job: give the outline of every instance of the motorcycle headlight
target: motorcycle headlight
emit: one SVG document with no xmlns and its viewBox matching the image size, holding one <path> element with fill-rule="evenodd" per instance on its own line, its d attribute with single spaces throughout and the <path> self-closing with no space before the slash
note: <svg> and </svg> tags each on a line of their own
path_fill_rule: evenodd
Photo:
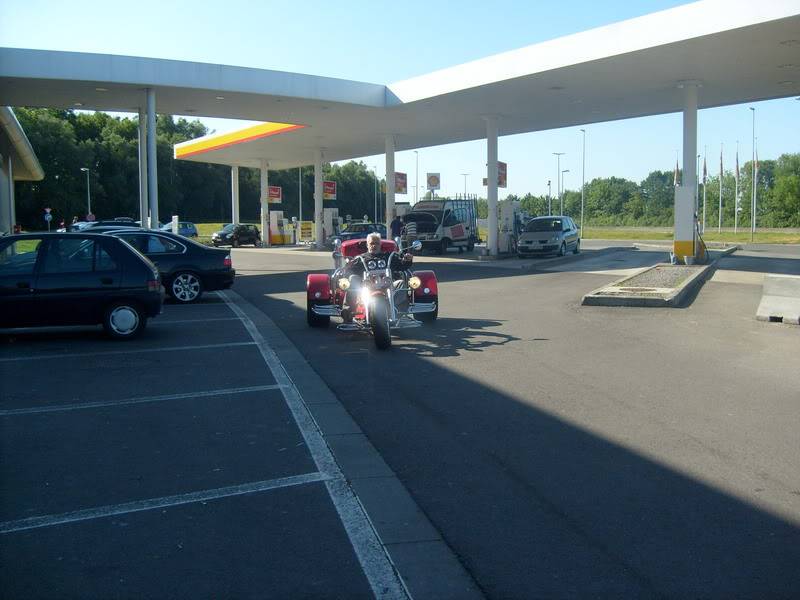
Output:
<svg viewBox="0 0 800 600">
<path fill-rule="evenodd" d="M 419 277 L 415 276 L 413 276 L 408 280 L 409 286 L 410 288 L 415 290 L 419 288 L 420 287 L 422 283 Z"/>
<path fill-rule="evenodd" d="M 339 289 L 344 291 L 348 290 L 350 286 L 350 282 L 349 279 L 345 278 L 339 278 L 337 284 L 339 288 Z"/>
</svg>

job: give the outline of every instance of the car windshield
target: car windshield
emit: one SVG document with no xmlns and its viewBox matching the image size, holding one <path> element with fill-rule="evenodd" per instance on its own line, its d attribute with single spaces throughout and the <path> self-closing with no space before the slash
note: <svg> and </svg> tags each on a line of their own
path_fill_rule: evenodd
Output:
<svg viewBox="0 0 800 600">
<path fill-rule="evenodd" d="M 341 231 L 348 233 L 361 233 L 373 231 L 370 225 L 365 223 L 350 223 Z"/>
<path fill-rule="evenodd" d="M 531 221 L 526 225 L 525 230 L 527 232 L 562 231 L 562 219 L 553 219 L 547 218 L 545 219 L 535 219 Z"/>
<path fill-rule="evenodd" d="M 227 233 L 229 233 L 233 231 L 234 229 L 234 225 L 232 224 L 227 224 L 223 227 L 222 232 Z"/>
</svg>

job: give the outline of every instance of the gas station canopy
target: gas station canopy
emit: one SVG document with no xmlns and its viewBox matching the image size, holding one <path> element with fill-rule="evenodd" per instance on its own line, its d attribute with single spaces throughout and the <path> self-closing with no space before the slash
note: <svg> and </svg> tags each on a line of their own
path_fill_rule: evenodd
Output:
<svg viewBox="0 0 800 600">
<path fill-rule="evenodd" d="M 182 159 L 254 167 L 267 159 L 271 170 L 312 164 L 315 151 L 323 150 L 326 162 L 384 153 L 386 136 L 393 135 L 396 151 L 486 138 L 485 117 L 495 117 L 500 136 L 680 111 L 684 104 L 683 83 L 699 86 L 698 109 L 800 95 L 800 0 L 772 0 L 767 2 L 706 0 L 519 49 L 389 85 L 375 84 L 267 70 L 157 59 L 8 48 L 0 48 L 0 104 L 136 112 L 145 105 L 145 88 L 154 89 L 159 113 L 245 119 L 268 122 L 262 129 L 204 138 L 176 147 L 176 156 Z"/>
</svg>

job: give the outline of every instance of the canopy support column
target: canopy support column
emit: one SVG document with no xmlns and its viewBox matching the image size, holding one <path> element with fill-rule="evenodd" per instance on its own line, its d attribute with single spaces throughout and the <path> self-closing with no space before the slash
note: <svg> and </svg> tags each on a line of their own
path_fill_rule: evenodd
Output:
<svg viewBox="0 0 800 600">
<path fill-rule="evenodd" d="M 231 166 L 231 191 L 232 213 L 232 223 L 236 224 L 239 223 L 239 177 L 238 166 Z"/>
<path fill-rule="evenodd" d="M 324 249 L 323 228 L 323 154 L 322 150 L 316 150 L 314 160 L 314 208 L 315 246 L 318 251 Z"/>
<path fill-rule="evenodd" d="M 12 158 L 10 154 L 6 155 L 0 155 L 0 161 L 2 161 L 2 165 L 0 165 L 0 181 L 5 189 L 0 190 L 0 234 L 5 233 L 13 233 L 16 220 L 15 213 L 15 199 L 14 194 L 15 190 L 13 174 L 13 167 Z"/>
<path fill-rule="evenodd" d="M 260 163 L 260 222 L 261 228 L 262 246 L 270 247 L 269 214 L 268 179 L 268 169 L 269 165 L 268 161 L 262 159 Z"/>
<path fill-rule="evenodd" d="M 678 260 L 685 263 L 687 257 L 694 258 L 696 254 L 695 241 L 695 201 L 697 186 L 697 170 L 696 166 L 697 144 L 697 122 L 698 90 L 700 83 L 695 81 L 679 82 L 678 86 L 684 93 L 683 126 L 683 170 L 680 184 L 675 190 L 673 253 Z"/>
<path fill-rule="evenodd" d="M 385 140 L 386 186 L 386 191 L 385 224 L 388 232 L 390 223 L 394 219 L 395 205 L 395 139 L 393 135 L 386 135 Z"/>
<path fill-rule="evenodd" d="M 487 116 L 483 118 L 486 123 L 487 153 L 487 187 L 488 221 L 487 250 L 488 255 L 495 257 L 498 253 L 498 223 L 497 212 L 498 190 L 498 127 L 497 116 Z"/>
<path fill-rule="evenodd" d="M 139 202 L 140 220 L 143 228 L 149 228 L 148 189 L 148 182 L 147 171 L 148 167 L 147 158 L 148 154 L 147 149 L 147 116 L 145 111 L 140 107 L 139 112 L 138 135 L 139 190 Z"/>
<path fill-rule="evenodd" d="M 159 226 L 157 172 L 156 127 L 156 103 L 155 90 L 151 88 L 147 88 L 147 149 L 146 153 L 147 175 L 146 175 L 148 194 L 148 198 L 150 206 L 150 218 L 149 227 L 156 230 Z"/>
</svg>

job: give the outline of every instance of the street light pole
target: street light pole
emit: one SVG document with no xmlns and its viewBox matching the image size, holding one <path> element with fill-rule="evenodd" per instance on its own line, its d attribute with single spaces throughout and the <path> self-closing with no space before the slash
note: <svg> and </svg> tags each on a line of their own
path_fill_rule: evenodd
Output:
<svg viewBox="0 0 800 600">
<path fill-rule="evenodd" d="M 419 170 L 419 160 L 418 151 L 415 150 L 416 167 L 415 180 L 415 188 L 414 203 L 416 204 L 418 201 L 418 196 L 419 182 L 418 178 Z"/>
<path fill-rule="evenodd" d="M 564 179 L 564 173 L 569 172 L 571 171 L 568 169 L 564 169 L 566 170 L 561 171 L 561 185 L 560 208 L 560 214 L 564 216 L 564 205 L 563 201 L 564 187 L 563 183 Z"/>
<path fill-rule="evenodd" d="M 90 186 L 90 177 L 89 179 L 90 169 L 88 168 L 81 168 L 80 170 L 86 173 L 87 187 L 87 218 L 91 213 L 91 207 Z"/>
<path fill-rule="evenodd" d="M 560 156 L 566 154 L 563 152 L 555 152 L 551 154 L 557 155 L 557 178 L 558 194 L 559 200 L 561 196 L 560 169 Z"/>
<path fill-rule="evenodd" d="M 585 153 L 586 133 L 585 129 L 581 129 L 583 136 L 582 159 L 582 175 L 581 198 L 581 208 L 580 227 L 583 231 L 584 221 L 584 208 L 585 186 Z"/>
<path fill-rule="evenodd" d="M 375 166 L 373 167 L 374 183 L 374 223 L 378 223 L 377 193 L 377 167 Z"/>
<path fill-rule="evenodd" d="M 753 107 L 748 108 L 752 111 L 752 156 L 751 169 L 752 189 L 751 212 L 751 242 L 754 242 L 754 237 L 756 225 L 756 177 L 755 154 L 755 108 Z"/>
<path fill-rule="evenodd" d="M 461 173 L 460 176 L 461 174 L 464 178 L 464 198 L 466 198 L 467 190 L 467 178 L 469 175 L 469 173 Z"/>
</svg>

